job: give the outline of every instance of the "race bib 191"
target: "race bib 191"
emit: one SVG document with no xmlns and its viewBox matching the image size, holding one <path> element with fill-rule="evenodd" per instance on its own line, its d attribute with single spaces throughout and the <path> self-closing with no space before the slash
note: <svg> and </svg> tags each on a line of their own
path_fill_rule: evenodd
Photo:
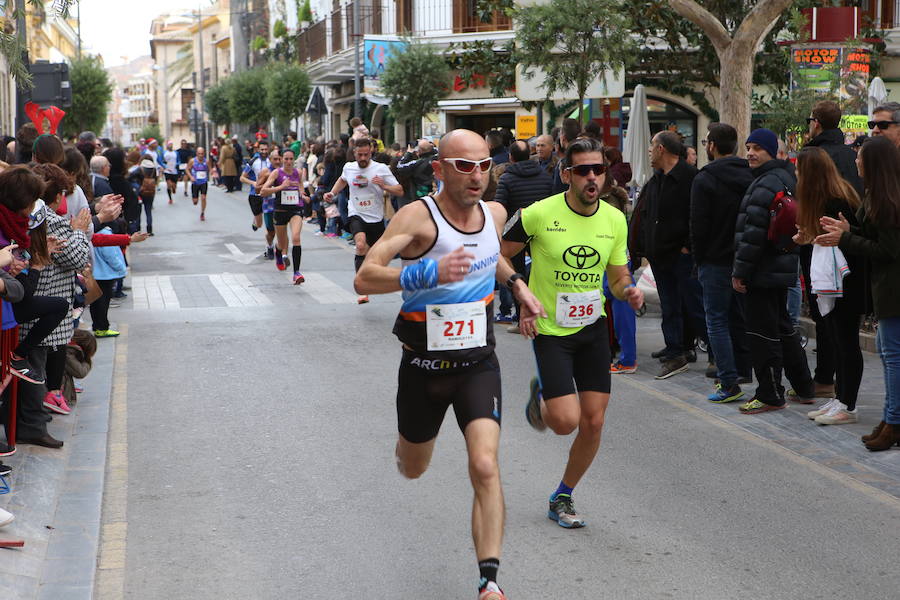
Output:
<svg viewBox="0 0 900 600">
<path fill-rule="evenodd" d="M 427 347 L 428 351 L 459 350 L 486 346 L 487 329 L 486 306 L 482 300 L 470 303 L 426 305 L 426 321 Z"/>
<path fill-rule="evenodd" d="M 298 190 L 284 190 L 281 194 L 281 205 L 291 205 L 295 206 L 300 204 L 300 194 Z"/>
<path fill-rule="evenodd" d="M 582 327 L 596 322 L 601 316 L 601 294 L 598 289 L 586 292 L 576 293 L 558 293 L 556 305 L 556 323 L 562 327 Z"/>
</svg>

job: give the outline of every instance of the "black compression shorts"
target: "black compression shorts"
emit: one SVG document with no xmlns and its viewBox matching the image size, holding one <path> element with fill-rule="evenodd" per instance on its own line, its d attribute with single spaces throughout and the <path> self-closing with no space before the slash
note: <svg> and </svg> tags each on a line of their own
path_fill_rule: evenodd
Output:
<svg viewBox="0 0 900 600">
<path fill-rule="evenodd" d="M 180 177 L 180 175 L 176 173 L 174 174 L 168 173 L 164 173 L 165 180 L 168 182 L 173 182 L 177 183 Z"/>
<path fill-rule="evenodd" d="M 446 361 L 424 357 L 404 349 L 398 376 L 397 410 L 399 434 L 410 443 L 426 443 L 437 436 L 448 407 L 453 406 L 459 428 L 464 432 L 469 423 L 480 418 L 489 418 L 500 424 L 502 407 L 499 362 L 494 354 L 473 365 L 455 368 Z"/>
<path fill-rule="evenodd" d="M 380 221 L 373 223 L 369 223 L 365 221 L 358 215 L 352 215 L 348 221 L 348 228 L 353 236 L 361 232 L 365 234 L 367 246 L 372 247 L 381 237 L 385 230 L 384 222 Z"/>
<path fill-rule="evenodd" d="M 255 216 L 262 214 L 263 197 L 251 194 L 248 199 L 252 214 Z"/>
<path fill-rule="evenodd" d="M 610 393 L 611 378 L 609 370 L 610 358 L 609 337 L 606 318 L 601 318 L 592 325 L 586 326 L 576 333 L 568 336 L 538 335 L 533 341 L 533 347 L 537 362 L 543 398 L 546 400 L 572 394 L 578 391 L 594 391 L 604 393 Z"/>
<path fill-rule="evenodd" d="M 192 182 L 191 189 L 191 194 L 193 198 L 197 198 L 201 195 L 207 195 L 207 191 L 208 183 L 198 184 Z"/>
<path fill-rule="evenodd" d="M 274 212 L 274 224 L 277 226 L 284 226 L 288 225 L 291 219 L 296 216 L 298 217 L 302 217 L 302 212 L 299 206 L 294 208 L 288 209 L 277 208 Z"/>
</svg>

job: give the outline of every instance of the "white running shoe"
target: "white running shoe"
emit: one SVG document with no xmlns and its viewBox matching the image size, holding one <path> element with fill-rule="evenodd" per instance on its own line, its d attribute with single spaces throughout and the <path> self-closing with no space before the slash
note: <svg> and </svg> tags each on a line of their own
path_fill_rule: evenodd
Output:
<svg viewBox="0 0 900 600">
<path fill-rule="evenodd" d="M 836 400 L 836 404 L 826 413 L 815 418 L 815 422 L 821 425 L 833 425 L 857 423 L 857 410 L 851 411 L 847 410 L 847 406 Z"/>
<path fill-rule="evenodd" d="M 0 527 L 4 527 L 10 523 L 15 519 L 14 515 L 5 510 L 0 507 Z"/>
<path fill-rule="evenodd" d="M 808 412 L 807 417 L 811 420 L 815 420 L 816 418 L 829 412 L 836 403 L 840 404 L 839 400 L 835 398 L 836 399 L 831 399 L 817 409 Z"/>
</svg>

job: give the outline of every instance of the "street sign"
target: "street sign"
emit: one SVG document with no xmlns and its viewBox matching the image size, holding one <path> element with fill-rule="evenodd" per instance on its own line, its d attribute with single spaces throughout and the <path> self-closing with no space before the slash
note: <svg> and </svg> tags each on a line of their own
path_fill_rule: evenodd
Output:
<svg viewBox="0 0 900 600">
<path fill-rule="evenodd" d="M 517 139 L 527 139 L 537 135 L 537 117 L 534 115 L 519 115 L 516 119 L 516 135 Z"/>
<path fill-rule="evenodd" d="M 28 66 L 32 77 L 34 86 L 27 94 L 26 101 L 30 100 L 44 108 L 51 106 L 62 108 L 70 107 L 72 103 L 72 92 L 69 75 L 69 67 L 67 63 L 51 63 L 44 61 L 38 61 Z"/>
</svg>

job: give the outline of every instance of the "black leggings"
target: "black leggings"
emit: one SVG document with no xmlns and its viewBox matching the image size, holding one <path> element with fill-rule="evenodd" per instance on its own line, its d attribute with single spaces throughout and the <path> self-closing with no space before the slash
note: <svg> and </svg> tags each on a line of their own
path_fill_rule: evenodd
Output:
<svg viewBox="0 0 900 600">
<path fill-rule="evenodd" d="M 90 304 L 90 312 L 92 320 L 92 326 L 94 331 L 101 331 L 109 329 L 108 313 L 109 305 L 113 292 L 113 288 L 117 280 L 96 280 L 103 293 L 100 297 Z"/>
<path fill-rule="evenodd" d="M 65 370 L 67 352 L 65 344 L 54 348 L 47 348 L 46 376 L 46 382 L 47 390 L 60 390 L 62 386 L 62 382 Z"/>
<path fill-rule="evenodd" d="M 855 409 L 859 389 L 863 372 L 863 359 L 859 345 L 859 327 L 861 315 L 853 312 L 852 308 L 847 308 L 843 299 L 836 299 L 835 305 L 831 312 L 823 317 L 823 321 L 828 330 L 835 369 L 835 396 L 851 410 Z M 818 346 L 817 340 L 818 353 L 822 353 L 824 349 Z"/>
<path fill-rule="evenodd" d="M 65 299 L 56 297 L 36 296 L 12 305 L 16 321 L 21 324 L 37 319 L 28 333 L 17 346 L 15 353 L 18 357 L 26 358 L 33 348 L 39 345 L 60 323 L 67 314 L 69 307 L 68 303 Z"/>
</svg>

